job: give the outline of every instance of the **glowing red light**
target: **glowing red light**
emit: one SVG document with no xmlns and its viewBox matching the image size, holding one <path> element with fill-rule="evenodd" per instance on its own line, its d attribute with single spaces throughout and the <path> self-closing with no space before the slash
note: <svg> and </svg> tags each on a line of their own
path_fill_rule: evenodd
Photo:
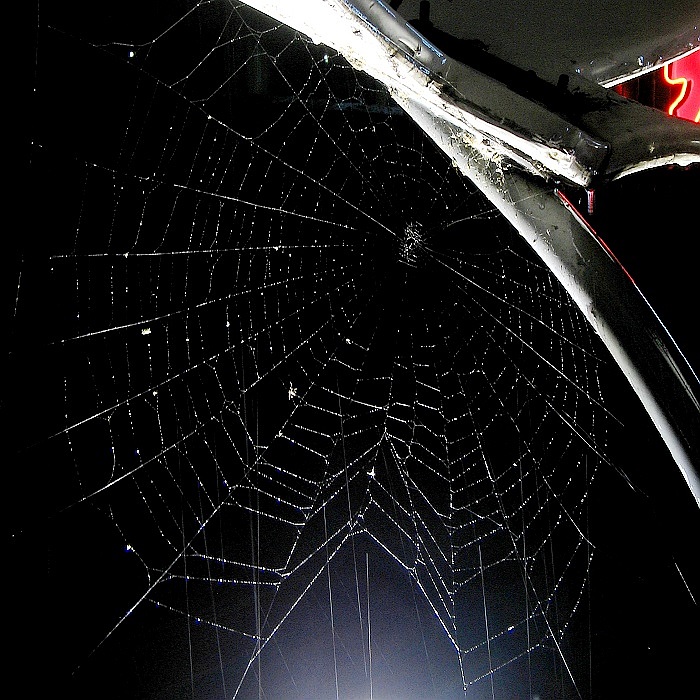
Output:
<svg viewBox="0 0 700 700">
<path fill-rule="evenodd" d="M 700 51 L 696 51 L 663 67 L 663 75 L 665 82 L 677 88 L 677 93 L 673 99 L 666 108 L 669 114 L 675 116 L 692 121 L 700 122 Z"/>
</svg>

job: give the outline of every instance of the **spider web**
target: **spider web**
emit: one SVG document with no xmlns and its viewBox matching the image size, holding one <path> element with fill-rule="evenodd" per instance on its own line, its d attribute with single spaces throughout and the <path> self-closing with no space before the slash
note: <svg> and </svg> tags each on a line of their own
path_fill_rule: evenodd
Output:
<svg viewBox="0 0 700 700">
<path fill-rule="evenodd" d="M 583 317 L 513 229 L 394 104 L 386 91 L 337 55 L 236 2 L 179 3 L 135 9 L 42 8 L 38 20 L 31 184 L 36 240 L 20 249 L 14 308 L 14 415 L 17 493 L 31 493 L 37 467 L 47 496 L 44 516 L 32 521 L 25 501 L 12 507 L 13 533 L 25 555 L 40 542 L 48 572 L 42 599 L 49 602 L 39 628 L 56 630 L 55 675 L 74 697 L 509 697 L 590 697 L 598 687 L 614 634 L 638 616 L 637 604 L 661 578 L 685 611 L 694 597 L 667 559 L 644 570 L 645 583 L 634 593 L 621 572 L 640 552 L 624 538 L 644 530 L 646 552 L 664 549 L 666 532 L 658 521 L 639 527 L 640 483 L 631 488 L 628 459 L 615 452 L 641 417 L 619 418 L 630 397 Z M 631 660 L 660 624 L 655 617 L 643 636 L 629 640 Z M 624 524 L 608 537 L 612 503 Z M 635 449 L 655 451 L 657 443 L 636 434 Z M 664 655 L 656 658 L 657 677 L 668 680 Z M 621 541 L 632 552 L 617 560 Z"/>
</svg>

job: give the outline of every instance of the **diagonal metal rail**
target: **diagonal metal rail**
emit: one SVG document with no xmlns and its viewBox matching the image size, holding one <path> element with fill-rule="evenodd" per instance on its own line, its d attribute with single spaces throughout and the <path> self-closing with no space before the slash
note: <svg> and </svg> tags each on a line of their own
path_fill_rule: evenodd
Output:
<svg viewBox="0 0 700 700">
<path fill-rule="evenodd" d="M 505 216 L 550 269 L 577 304 L 630 383 L 667 446 L 699 507 L 700 503 L 700 381 L 648 302 L 616 259 L 555 185 L 564 181 L 583 187 L 657 165 L 700 163 L 700 127 L 657 113 L 577 76 L 562 76 L 557 86 L 536 85 L 536 100 L 531 97 L 533 85 L 519 89 L 512 83 L 454 60 L 420 34 L 386 3 L 375 0 L 245 0 L 248 4 L 342 54 L 352 65 L 382 82 L 395 100 Z"/>
</svg>

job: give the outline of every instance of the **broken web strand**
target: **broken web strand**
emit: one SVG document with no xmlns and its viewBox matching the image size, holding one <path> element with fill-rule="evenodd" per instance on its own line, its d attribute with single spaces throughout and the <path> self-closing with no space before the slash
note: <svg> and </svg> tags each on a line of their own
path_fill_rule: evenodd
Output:
<svg viewBox="0 0 700 700">
<path fill-rule="evenodd" d="M 606 451 L 608 416 L 599 384 L 599 349 L 565 294 L 484 201 L 407 121 L 383 91 L 336 56 L 243 8 L 227 9 L 223 24 L 209 3 L 195 6 L 165 25 L 145 44 L 66 37 L 66 27 L 47 26 L 43 45 L 93 61 L 126 81 L 126 89 L 112 97 L 93 74 L 84 77 L 93 101 L 105 105 L 99 130 L 116 134 L 114 149 L 75 134 L 66 122 L 80 114 L 81 100 L 74 94 L 61 124 L 74 139 L 65 142 L 46 124 L 39 145 L 44 158 L 68 164 L 65 202 L 58 220 L 72 235 L 52 241 L 52 281 L 61 315 L 53 342 L 62 380 L 65 423 L 48 444 L 66 460 L 58 506 L 118 535 L 140 579 L 116 615 L 107 611 L 90 638 L 98 651 L 79 660 L 80 674 L 116 641 L 147 602 L 186 624 L 188 684 L 195 688 L 207 663 L 195 651 L 211 631 L 222 693 L 263 694 L 270 639 L 288 668 L 294 656 L 284 629 L 300 622 L 294 614 L 321 582 L 351 544 L 410 576 L 454 647 L 464 687 L 490 687 L 500 696 L 522 659 L 537 667 L 544 646 L 556 660 L 569 654 L 558 646 L 586 588 L 592 555 L 583 517 L 593 478 Z M 204 49 L 182 38 L 196 26 Z M 554 662 L 563 688 L 573 674 Z M 233 48 L 233 64 L 217 65 L 226 48 Z M 375 654 L 371 681 L 377 687 L 381 665 Z M 338 681 L 349 678 L 354 664 L 340 665 Z M 501 596 L 504 589 L 515 591 L 512 611 Z M 487 609 L 488 631 L 473 615 Z M 348 568 L 360 597 L 358 568 Z M 64 77 L 74 70 L 67 61 L 56 71 Z M 177 45 L 178 61 L 165 60 Z"/>
</svg>

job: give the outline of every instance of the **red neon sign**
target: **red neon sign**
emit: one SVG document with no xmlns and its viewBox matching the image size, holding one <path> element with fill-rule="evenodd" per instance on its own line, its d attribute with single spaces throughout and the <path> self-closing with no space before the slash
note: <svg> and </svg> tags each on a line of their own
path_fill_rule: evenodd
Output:
<svg viewBox="0 0 700 700">
<path fill-rule="evenodd" d="M 614 87 L 615 91 L 624 96 L 665 112 L 673 116 L 698 123 L 700 122 L 700 47 L 691 53 L 664 65 L 663 69 L 656 70 L 628 80 Z"/>
<path fill-rule="evenodd" d="M 700 122 L 700 51 L 696 51 L 663 67 L 663 77 L 666 83 L 676 88 L 676 93 L 671 102 L 667 105 L 666 110 L 670 115 L 696 122 Z"/>
</svg>

